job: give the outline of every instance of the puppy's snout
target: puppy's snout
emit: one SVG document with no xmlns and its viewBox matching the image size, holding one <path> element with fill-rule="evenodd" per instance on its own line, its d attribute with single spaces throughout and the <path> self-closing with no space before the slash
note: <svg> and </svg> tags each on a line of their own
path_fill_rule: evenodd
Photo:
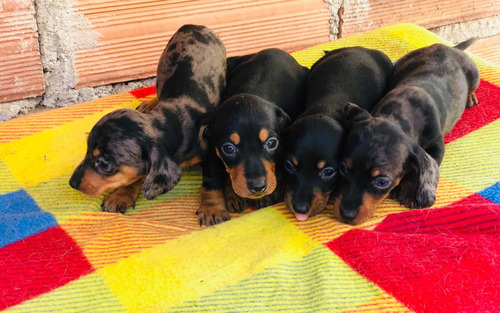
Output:
<svg viewBox="0 0 500 313">
<path fill-rule="evenodd" d="M 358 215 L 358 211 L 356 210 L 348 210 L 340 208 L 340 215 L 345 222 L 350 222 L 356 219 Z"/>
<path fill-rule="evenodd" d="M 256 193 L 260 193 L 265 191 L 267 187 L 267 185 L 265 179 L 259 178 L 257 179 L 249 179 L 247 183 L 247 187 L 249 191 L 255 194 Z"/>
<path fill-rule="evenodd" d="M 78 180 L 74 179 L 73 175 L 69 181 L 69 185 L 74 189 L 78 190 L 80 183 Z"/>
<path fill-rule="evenodd" d="M 309 206 L 307 204 L 303 203 L 297 203 L 299 204 L 294 203 L 293 205 L 293 209 L 296 213 L 303 214 L 307 214 L 309 211 Z"/>
<path fill-rule="evenodd" d="M 84 173 L 82 165 L 79 165 L 75 170 L 71 177 L 69 181 L 69 185 L 74 189 L 79 190 L 79 189 L 83 176 Z"/>
</svg>

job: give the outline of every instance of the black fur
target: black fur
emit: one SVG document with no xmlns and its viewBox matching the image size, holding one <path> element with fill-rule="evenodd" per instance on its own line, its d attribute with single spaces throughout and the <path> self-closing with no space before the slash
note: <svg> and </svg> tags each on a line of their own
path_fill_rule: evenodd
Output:
<svg viewBox="0 0 500 313">
<path fill-rule="evenodd" d="M 347 102 L 353 102 L 369 111 L 383 97 L 387 81 L 392 72 L 392 63 L 386 55 L 379 51 L 358 47 L 350 47 L 330 51 L 312 66 L 307 85 L 307 93 L 306 110 L 285 133 L 283 166 L 285 175 L 286 189 L 285 201 L 290 211 L 294 212 L 299 219 L 304 219 L 311 215 L 319 214 L 325 207 L 330 193 L 334 188 L 337 177 L 338 160 L 345 132 L 349 126 L 346 122 L 351 113 Z"/>
<path fill-rule="evenodd" d="M 203 179 L 202 191 L 223 191 L 228 184 L 234 188 L 226 188 L 226 206 L 214 210 L 207 204 L 202 202 L 198 215 L 201 224 L 209 225 L 216 221 L 223 221 L 219 216 L 228 209 L 232 212 L 242 212 L 247 205 L 266 206 L 276 202 L 278 196 L 273 193 L 276 189 L 268 179 L 275 179 L 274 167 L 281 133 L 290 121 L 300 113 L 303 107 L 305 82 L 308 74 L 308 69 L 301 66 L 286 52 L 276 49 L 267 49 L 255 54 L 238 57 L 229 58 L 228 63 L 227 85 L 221 106 L 215 112 L 210 112 L 201 117 L 199 121 Z M 236 150 L 235 155 L 228 155 L 223 152 L 223 145 L 231 142 L 230 136 L 236 133 L 240 140 L 234 146 Z M 231 180 L 228 172 L 236 173 L 237 168 L 243 169 L 236 180 Z M 259 135 L 262 130 L 267 131 L 267 142 L 261 142 Z M 272 146 L 274 139 L 278 146 L 267 149 Z M 242 186 L 241 182 L 246 181 L 246 186 Z M 254 200 L 240 199 L 249 198 Z"/>
</svg>

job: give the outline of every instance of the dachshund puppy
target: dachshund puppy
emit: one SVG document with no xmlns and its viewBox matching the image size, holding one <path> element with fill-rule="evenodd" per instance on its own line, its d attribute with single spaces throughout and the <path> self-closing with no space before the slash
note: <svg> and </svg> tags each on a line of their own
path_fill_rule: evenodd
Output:
<svg viewBox="0 0 500 313">
<path fill-rule="evenodd" d="M 105 115 L 92 129 L 88 138 L 86 155 L 71 177 L 70 186 L 86 194 L 97 196 L 109 190 L 116 189 L 116 191 L 104 198 L 102 205 L 104 211 L 124 213 L 128 207 L 133 207 L 141 188 L 146 199 L 152 199 L 172 189 L 179 182 L 181 171 L 180 166 L 188 165 L 198 158 L 196 120 L 205 112 L 216 109 L 225 87 L 226 63 L 225 47 L 213 31 L 203 26 L 183 25 L 171 38 L 161 56 L 157 71 L 157 98 L 138 107 L 138 110 L 120 109 Z"/>
<path fill-rule="evenodd" d="M 379 203 L 388 196 L 396 199 L 402 204 L 410 208 L 423 208 L 432 206 L 435 201 L 439 175 L 439 167 L 444 155 L 444 145 L 443 136 L 449 132 L 460 118 L 465 108 L 478 103 L 474 93 L 479 83 L 478 69 L 473 61 L 462 51 L 476 40 L 469 40 L 455 47 L 449 47 L 442 44 L 437 44 L 413 51 L 402 58 L 395 64 L 394 71 L 388 83 L 389 92 L 374 108 L 371 115 L 359 108 L 352 106 L 353 111 L 357 110 L 356 121 L 348 135 L 339 170 L 342 178 L 334 198 L 334 215 L 345 223 L 358 224 L 372 216 Z"/>
<path fill-rule="evenodd" d="M 229 212 L 241 212 L 251 205 L 262 207 L 270 205 L 278 201 L 280 196 L 275 171 L 275 162 L 278 151 L 280 135 L 289 122 L 301 112 L 304 100 L 304 88 L 308 73 L 308 69 L 299 65 L 288 53 L 277 49 L 267 49 L 255 54 L 228 59 L 227 85 L 222 104 L 216 111 L 207 113 L 199 119 L 199 123 L 203 181 L 200 192 L 201 198 L 201 205 L 197 213 L 200 225 L 213 225 L 229 219 Z"/>
<path fill-rule="evenodd" d="M 349 47 L 330 51 L 312 66 L 307 85 L 307 96 L 305 112 L 284 133 L 283 161 L 285 188 L 285 202 L 289 210 L 294 213 L 297 219 L 302 221 L 323 211 L 337 180 L 338 159 L 347 126 L 345 122 L 349 102 L 354 102 L 364 109 L 369 110 L 382 98 L 393 67 L 389 58 L 382 52 L 361 47 Z"/>
</svg>

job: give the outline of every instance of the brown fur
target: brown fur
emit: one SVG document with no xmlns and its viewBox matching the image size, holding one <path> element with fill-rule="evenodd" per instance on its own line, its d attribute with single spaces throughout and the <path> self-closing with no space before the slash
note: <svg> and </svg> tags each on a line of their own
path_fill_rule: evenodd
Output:
<svg viewBox="0 0 500 313">
<path fill-rule="evenodd" d="M 203 186 L 200 190 L 201 205 L 199 209 L 196 213 L 198 217 L 200 226 L 203 225 L 207 225 L 209 226 L 217 224 L 230 219 L 229 211 L 228 213 L 225 205 L 223 192 L 219 190 L 215 190 L 207 191 Z"/>
<path fill-rule="evenodd" d="M 131 185 L 119 187 L 116 191 L 106 196 L 105 200 L 103 201 L 102 206 L 103 211 L 113 213 L 124 213 L 128 207 L 135 207 L 135 202 L 141 190 L 141 188 L 144 180 L 140 179 Z"/>
<path fill-rule="evenodd" d="M 90 168 L 86 169 L 80 185 L 80 191 L 86 194 L 90 195 L 97 196 L 103 193 L 108 190 L 117 188 L 121 186 L 127 186 L 137 181 L 141 177 L 137 175 L 137 169 L 134 167 L 125 166 L 121 166 L 119 172 L 113 176 L 105 177 L 101 176 L 91 169 Z"/>
</svg>

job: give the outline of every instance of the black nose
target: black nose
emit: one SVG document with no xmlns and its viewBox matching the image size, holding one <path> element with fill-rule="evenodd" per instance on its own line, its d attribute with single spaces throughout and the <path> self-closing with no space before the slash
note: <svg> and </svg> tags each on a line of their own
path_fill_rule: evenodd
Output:
<svg viewBox="0 0 500 313">
<path fill-rule="evenodd" d="M 309 212 L 309 208 L 308 205 L 304 204 L 293 204 L 293 208 L 296 213 L 303 214 L 307 214 Z"/>
<path fill-rule="evenodd" d="M 266 181 L 262 179 L 250 179 L 249 181 L 248 179 L 247 186 L 248 190 L 253 193 L 257 193 L 262 192 L 267 188 Z"/>
<path fill-rule="evenodd" d="M 80 164 L 75 170 L 71 177 L 69 181 L 69 185 L 73 188 L 77 190 L 78 190 L 80 184 L 82 180 L 84 171 L 82 165 Z"/>
<path fill-rule="evenodd" d="M 69 185 L 74 189 L 78 190 L 79 185 L 80 181 L 74 177 L 72 176 L 69 181 Z"/>
<path fill-rule="evenodd" d="M 350 210 L 340 209 L 340 215 L 344 220 L 348 222 L 353 220 L 356 219 L 356 218 L 358 214 L 358 210 Z"/>
</svg>

